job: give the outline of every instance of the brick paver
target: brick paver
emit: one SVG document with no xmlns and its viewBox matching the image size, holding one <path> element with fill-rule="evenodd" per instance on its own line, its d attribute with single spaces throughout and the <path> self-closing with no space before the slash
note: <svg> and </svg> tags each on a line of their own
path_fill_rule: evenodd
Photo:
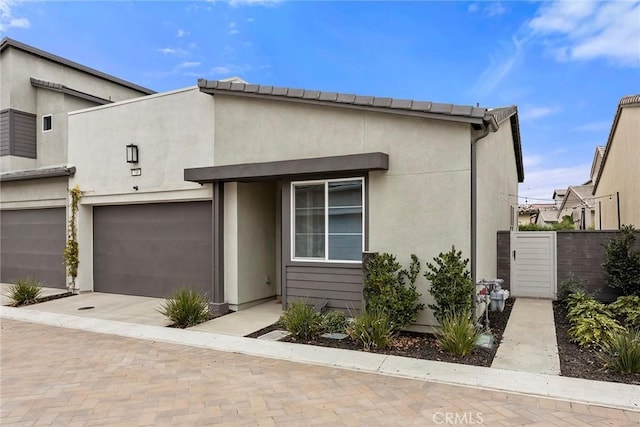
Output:
<svg viewBox="0 0 640 427">
<path fill-rule="evenodd" d="M 92 426 L 115 425 L 121 426 L 292 425 L 325 425 L 329 426 L 376 425 L 449 425 L 483 425 L 579 426 L 583 425 L 626 426 L 640 424 L 640 413 L 591 406 L 522 395 L 489 391 L 255 357 L 185 346 L 106 335 L 3 319 L 1 324 L 0 423 L 4 426 Z"/>
</svg>

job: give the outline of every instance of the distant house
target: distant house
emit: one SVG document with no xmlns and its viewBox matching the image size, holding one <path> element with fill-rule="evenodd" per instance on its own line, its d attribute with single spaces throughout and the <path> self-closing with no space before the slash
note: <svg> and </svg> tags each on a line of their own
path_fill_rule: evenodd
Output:
<svg viewBox="0 0 640 427">
<path fill-rule="evenodd" d="M 532 204 L 528 205 L 519 205 L 518 210 L 518 225 L 531 224 L 535 224 L 543 226 L 548 226 L 557 222 L 558 209 L 556 208 L 555 204 Z"/>
<path fill-rule="evenodd" d="M 597 177 L 594 182 L 593 194 L 596 205 L 596 212 L 595 225 L 597 229 L 617 229 L 621 224 L 633 225 L 640 229 L 640 95 L 624 96 L 619 102 Z"/>
<path fill-rule="evenodd" d="M 562 204 L 563 201 L 567 191 L 566 189 L 556 189 L 553 194 L 552 198 L 553 198 L 556 209 L 559 209 Z"/>
<path fill-rule="evenodd" d="M 558 217 L 560 220 L 566 216 L 571 216 L 573 220 L 576 229 L 583 230 L 593 228 L 595 219 L 595 212 L 592 193 L 593 185 L 587 184 L 588 185 L 569 186 L 558 213 Z"/>
</svg>

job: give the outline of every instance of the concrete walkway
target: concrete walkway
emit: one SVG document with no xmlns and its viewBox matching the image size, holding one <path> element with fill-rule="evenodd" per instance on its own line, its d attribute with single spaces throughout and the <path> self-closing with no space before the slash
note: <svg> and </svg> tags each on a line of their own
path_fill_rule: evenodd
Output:
<svg viewBox="0 0 640 427">
<path fill-rule="evenodd" d="M 492 368 L 551 375 L 560 375 L 560 363 L 558 354 L 552 300 L 521 298 L 517 298 L 514 305 L 500 345 L 492 364 Z"/>
</svg>

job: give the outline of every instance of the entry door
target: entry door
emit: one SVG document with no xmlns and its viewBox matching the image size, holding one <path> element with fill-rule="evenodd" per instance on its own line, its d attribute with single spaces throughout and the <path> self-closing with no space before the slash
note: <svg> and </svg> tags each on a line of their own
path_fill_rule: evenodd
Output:
<svg viewBox="0 0 640 427">
<path fill-rule="evenodd" d="M 556 232 L 544 232 L 533 231 L 529 232 L 511 232 L 511 292 L 514 297 L 527 297 L 555 299 L 557 290 L 556 251 Z"/>
</svg>

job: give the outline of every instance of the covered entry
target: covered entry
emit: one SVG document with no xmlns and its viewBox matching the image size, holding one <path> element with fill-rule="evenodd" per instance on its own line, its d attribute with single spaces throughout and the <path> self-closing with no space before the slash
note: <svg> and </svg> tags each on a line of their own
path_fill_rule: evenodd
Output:
<svg viewBox="0 0 640 427">
<path fill-rule="evenodd" d="M 0 215 L 0 282 L 9 283 L 19 279 L 31 278 L 41 282 L 44 286 L 58 288 L 66 288 L 65 273 L 65 268 L 63 264 L 63 254 L 66 236 L 66 207 L 57 208 L 20 210 L 1 210 Z"/>
<path fill-rule="evenodd" d="M 109 206 L 97 206 L 93 207 L 94 263 L 94 291 L 156 297 L 166 297 L 177 287 L 190 287 L 211 295 L 213 271 L 212 242 L 212 205 L 210 201 L 198 202 L 161 203 Z"/>
</svg>

